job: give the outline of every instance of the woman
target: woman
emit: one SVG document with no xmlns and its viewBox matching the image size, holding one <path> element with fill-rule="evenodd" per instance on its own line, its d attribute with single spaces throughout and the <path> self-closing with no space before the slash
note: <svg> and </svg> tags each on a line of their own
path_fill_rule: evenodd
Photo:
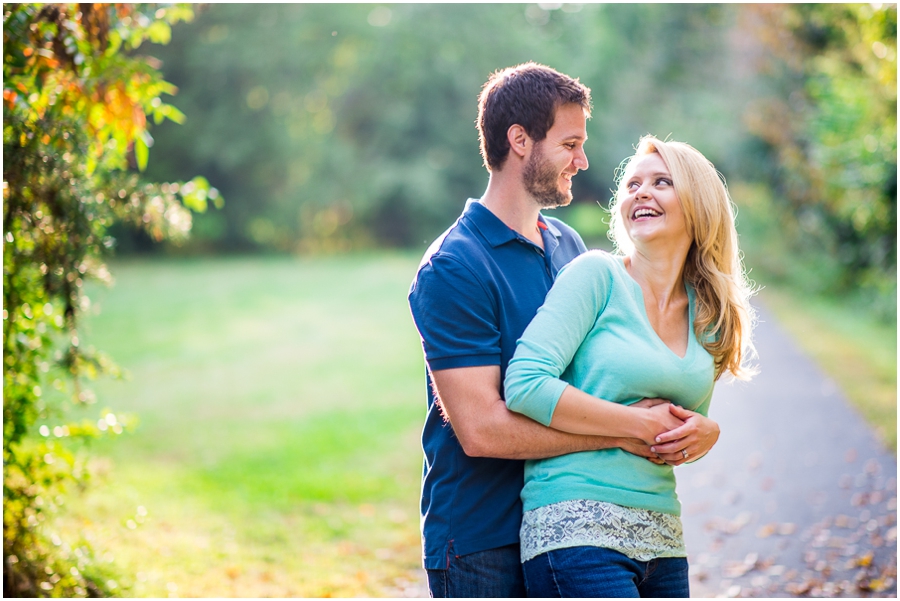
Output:
<svg viewBox="0 0 900 601">
<path fill-rule="evenodd" d="M 751 350 L 753 313 L 748 301 L 752 292 L 743 271 L 730 197 L 714 166 L 690 145 L 644 137 L 623 171 L 611 209 L 615 255 L 593 250 L 572 261 L 560 274 L 541 309 L 523 335 L 507 371 L 505 389 L 508 407 L 551 427 L 573 433 L 639 438 L 653 446 L 666 439 L 662 434 L 680 425 L 686 408 L 706 416 L 715 381 L 726 372 L 745 380 L 752 374 L 743 363 Z M 527 462 L 522 497 L 525 510 L 521 532 L 522 561 L 530 597 L 689 597 L 687 563 L 671 461 L 653 463 L 615 448 Z M 685 460 L 694 458 L 701 446 L 688 435 L 674 443 L 674 450 Z M 668 398 L 674 405 L 628 407 L 644 398 Z"/>
</svg>

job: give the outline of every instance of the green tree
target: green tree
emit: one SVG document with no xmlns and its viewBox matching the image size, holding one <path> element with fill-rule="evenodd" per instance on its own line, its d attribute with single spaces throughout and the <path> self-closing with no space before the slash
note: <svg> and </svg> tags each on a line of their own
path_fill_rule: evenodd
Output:
<svg viewBox="0 0 900 601">
<path fill-rule="evenodd" d="M 74 441 L 122 433 L 122 419 L 104 411 L 97 422 L 65 423 L 65 408 L 46 401 L 50 387 L 66 389 L 74 405 L 91 404 L 95 396 L 80 385 L 83 378 L 116 370 L 107 358 L 80 344 L 77 326 L 89 299 L 82 293 L 85 278 L 109 281 L 110 275 L 102 260 L 114 243 L 106 231 L 115 221 L 127 221 L 143 228 L 156 240 L 185 238 L 191 228 L 191 210 L 204 211 L 208 199 L 222 200 L 202 177 L 183 184 L 143 184 L 134 169 L 145 169 L 152 140 L 148 130 L 148 119 L 182 121 L 183 115 L 160 98 L 176 89 L 162 79 L 152 60 L 135 52 L 145 39 L 164 44 L 171 36 L 170 25 L 194 16 L 188 6 L 76 4 L 4 4 L 3 163 L 4 537 L 4 594 L 24 596 L 96 596 L 116 594 L 117 586 L 83 541 L 63 541 L 48 519 L 64 501 L 66 491 L 85 482 L 87 475 L 82 455 L 73 452 Z M 35 432 L 38 419 L 46 423 Z"/>
<path fill-rule="evenodd" d="M 767 51 L 759 67 L 767 76 L 769 92 L 746 112 L 750 129 L 771 147 L 773 182 L 786 213 L 784 227 L 789 237 L 805 245 L 794 250 L 837 258 L 836 269 L 817 272 L 818 289 L 834 294 L 858 289 L 889 320 L 896 316 L 897 148 L 896 112 L 897 108 L 897 4 L 801 4 L 750 7 L 748 23 L 754 24 Z"/>
<path fill-rule="evenodd" d="M 593 89 L 596 104 L 587 148 L 593 167 L 575 180 L 577 203 L 607 202 L 615 168 L 642 135 L 651 132 L 687 140 L 736 166 L 742 132 L 736 119 L 742 97 L 732 79 L 726 38 L 736 12 L 728 6 L 634 5 L 412 4 L 290 4 L 268 5 L 213 5 L 191 24 L 175 31 L 171 44 L 154 50 L 168 79 L 179 86 L 178 104 L 192 119 L 181 128 L 166 123 L 156 132 L 161 158 L 150 167 L 151 173 L 207 173 L 230 199 L 223 211 L 197 217 L 193 243 L 206 237 L 220 248 L 337 249 L 370 244 L 423 245 L 459 216 L 465 198 L 482 192 L 488 179 L 479 156 L 474 124 L 479 91 L 491 71 L 532 59 L 576 76 Z M 638 30 L 642 43 L 633 43 Z"/>
</svg>

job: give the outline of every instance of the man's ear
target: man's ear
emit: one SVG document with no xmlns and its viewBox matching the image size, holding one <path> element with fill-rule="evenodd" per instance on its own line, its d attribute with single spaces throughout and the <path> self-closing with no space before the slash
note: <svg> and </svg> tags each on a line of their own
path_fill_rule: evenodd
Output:
<svg viewBox="0 0 900 601">
<path fill-rule="evenodd" d="M 514 124 L 508 128 L 507 134 L 510 150 L 520 157 L 524 157 L 531 140 L 522 125 Z"/>
</svg>

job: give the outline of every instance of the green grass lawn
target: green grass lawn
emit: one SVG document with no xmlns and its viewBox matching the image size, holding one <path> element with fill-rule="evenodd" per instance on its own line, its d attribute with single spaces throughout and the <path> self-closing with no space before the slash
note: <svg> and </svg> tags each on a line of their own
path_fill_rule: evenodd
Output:
<svg viewBox="0 0 900 601">
<path fill-rule="evenodd" d="M 120 586 L 128 596 L 260 597 L 265 596 L 395 596 L 404 585 L 421 580 L 417 505 L 422 460 L 419 439 L 425 409 L 423 359 L 405 299 L 419 256 L 381 253 L 338 257 L 120 261 L 111 266 L 117 281 L 111 289 L 91 287 L 92 310 L 80 335 L 86 343 L 111 354 L 130 375 L 125 381 L 101 380 L 94 386 L 100 401 L 85 413 L 96 419 L 101 407 L 138 416 L 138 427 L 115 440 L 98 440 L 91 449 L 96 480 L 83 495 L 71 495 L 60 529 L 86 536 L 122 575 Z M 896 329 L 878 327 L 847 308 L 813 302 L 770 287 L 760 297 L 853 399 L 874 397 L 880 410 L 864 413 L 896 448 Z"/>
<path fill-rule="evenodd" d="M 117 262 L 111 267 L 117 281 L 114 287 L 89 289 L 93 309 L 81 335 L 85 342 L 109 353 L 129 374 L 127 381 L 97 381 L 95 388 L 100 401 L 87 414 L 96 416 L 100 406 L 139 417 L 135 432 L 93 445 L 101 484 L 73 502 L 66 526 L 86 533 L 98 549 L 108 550 L 126 576 L 121 584 L 134 596 L 345 596 L 389 594 L 406 579 L 416 578 L 420 555 L 417 502 L 422 459 L 418 440 L 424 415 L 423 358 L 405 299 L 418 257 L 383 255 L 328 258 L 246 258 Z"/>
</svg>

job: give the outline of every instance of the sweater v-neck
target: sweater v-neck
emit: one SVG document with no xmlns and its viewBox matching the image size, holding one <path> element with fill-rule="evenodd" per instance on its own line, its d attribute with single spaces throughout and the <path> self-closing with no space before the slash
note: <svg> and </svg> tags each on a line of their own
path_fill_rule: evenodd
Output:
<svg viewBox="0 0 900 601">
<path fill-rule="evenodd" d="M 653 333 L 655 340 L 659 345 L 667 350 L 671 356 L 679 361 L 684 361 L 688 359 L 691 354 L 695 341 L 695 336 L 692 335 L 694 318 L 694 294 L 691 286 L 684 282 L 685 291 L 688 298 L 688 342 L 683 356 L 680 356 L 662 340 L 650 321 L 646 309 L 643 291 L 640 285 L 630 274 L 624 264 L 625 256 L 619 256 L 616 263 L 621 269 L 622 273 L 627 279 L 631 286 L 632 293 L 640 314 L 643 318 L 646 326 Z"/>
</svg>

